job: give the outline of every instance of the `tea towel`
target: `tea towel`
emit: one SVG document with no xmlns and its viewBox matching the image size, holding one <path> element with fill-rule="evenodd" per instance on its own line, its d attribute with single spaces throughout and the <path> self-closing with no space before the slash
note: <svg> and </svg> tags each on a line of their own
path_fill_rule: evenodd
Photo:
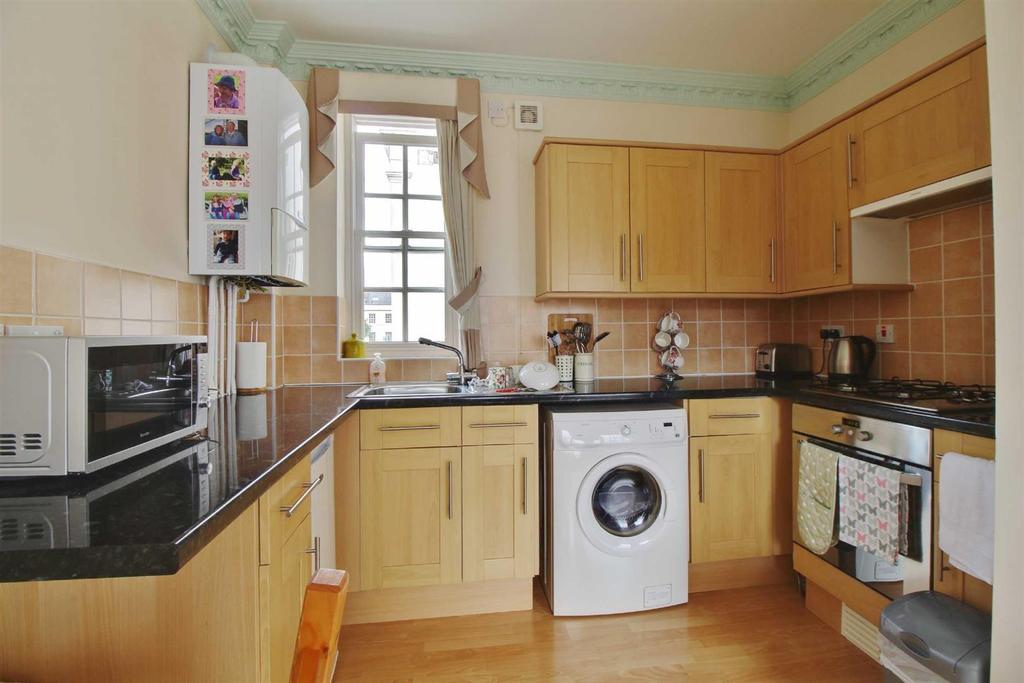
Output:
<svg viewBox="0 0 1024 683">
<path fill-rule="evenodd" d="M 798 476 L 797 509 L 798 534 L 802 544 L 809 550 L 817 554 L 823 554 L 836 543 L 836 512 L 837 472 L 838 453 L 803 440 L 800 446 L 800 462 Z"/>
<path fill-rule="evenodd" d="M 900 502 L 900 471 L 843 455 L 839 459 L 839 536 L 840 540 L 865 550 L 893 564 L 898 560 L 900 543 L 899 524 Z"/>
<path fill-rule="evenodd" d="M 940 548 L 947 553 L 953 566 L 991 584 L 993 571 L 994 531 L 995 461 L 988 460 L 951 452 L 944 455 L 941 466 L 939 524 L 938 536 Z"/>
</svg>

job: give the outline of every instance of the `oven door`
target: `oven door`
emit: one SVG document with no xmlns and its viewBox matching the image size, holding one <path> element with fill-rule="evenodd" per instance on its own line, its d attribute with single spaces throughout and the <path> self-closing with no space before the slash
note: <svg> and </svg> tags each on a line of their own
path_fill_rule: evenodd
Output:
<svg viewBox="0 0 1024 683">
<path fill-rule="evenodd" d="M 91 472 L 171 441 L 194 433 L 205 427 L 205 409 L 199 405 L 199 355 L 205 352 L 205 339 L 194 337 L 87 338 L 82 361 L 85 383 L 84 447 L 69 450 L 69 464 L 72 471 Z"/>
<path fill-rule="evenodd" d="M 845 573 L 891 599 L 895 599 L 909 593 L 930 589 L 932 532 L 931 503 L 932 481 L 931 471 L 894 458 L 884 457 L 865 451 L 814 438 L 802 437 L 800 442 L 806 441 L 840 454 L 901 472 L 908 506 L 907 523 L 907 552 L 899 556 L 896 565 L 841 540 L 820 557 Z M 802 545 L 799 535 L 794 526 L 795 542 Z M 799 472 L 799 461 L 793 471 Z"/>
</svg>

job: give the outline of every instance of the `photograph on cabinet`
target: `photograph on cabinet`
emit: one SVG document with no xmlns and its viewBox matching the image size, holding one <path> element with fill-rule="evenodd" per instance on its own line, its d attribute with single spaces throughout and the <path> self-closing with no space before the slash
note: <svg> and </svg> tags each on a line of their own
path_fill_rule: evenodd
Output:
<svg viewBox="0 0 1024 683">
<path fill-rule="evenodd" d="M 208 226 L 208 241 L 209 247 L 207 263 L 207 267 L 211 269 L 236 270 L 244 269 L 244 243 L 242 226 L 236 225 L 213 225 Z"/>
<path fill-rule="evenodd" d="M 245 72 L 240 70 L 208 69 L 208 109 L 209 113 L 228 114 L 241 114 L 245 112 Z"/>
<path fill-rule="evenodd" d="M 248 147 L 248 121 L 244 119 L 207 118 L 204 124 L 204 144 L 212 146 Z"/>
<path fill-rule="evenodd" d="M 248 192 L 206 192 L 204 198 L 206 215 L 209 220 L 217 220 L 240 221 L 248 219 L 249 203 Z"/>
<path fill-rule="evenodd" d="M 249 187 L 251 181 L 249 160 L 250 156 L 248 152 L 214 152 L 204 151 L 201 156 L 202 160 L 202 183 L 204 187 Z"/>
</svg>

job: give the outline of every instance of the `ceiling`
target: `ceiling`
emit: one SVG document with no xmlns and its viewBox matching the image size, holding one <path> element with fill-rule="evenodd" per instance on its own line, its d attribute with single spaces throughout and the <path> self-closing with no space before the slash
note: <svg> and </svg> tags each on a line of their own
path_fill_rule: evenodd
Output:
<svg viewBox="0 0 1024 683">
<path fill-rule="evenodd" d="M 250 7 L 257 20 L 286 22 L 297 39 L 393 47 L 486 53 L 776 76 L 786 75 L 882 4 L 883 0 L 337 0 L 249 0 Z"/>
</svg>

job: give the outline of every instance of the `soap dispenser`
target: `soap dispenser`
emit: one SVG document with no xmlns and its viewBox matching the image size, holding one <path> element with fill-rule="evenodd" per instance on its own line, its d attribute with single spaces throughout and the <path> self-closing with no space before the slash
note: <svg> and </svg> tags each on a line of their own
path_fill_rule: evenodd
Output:
<svg viewBox="0 0 1024 683">
<path fill-rule="evenodd" d="M 370 384 L 375 385 L 385 384 L 386 378 L 386 363 L 382 358 L 380 353 L 375 353 L 374 357 L 369 366 L 369 378 Z"/>
</svg>

